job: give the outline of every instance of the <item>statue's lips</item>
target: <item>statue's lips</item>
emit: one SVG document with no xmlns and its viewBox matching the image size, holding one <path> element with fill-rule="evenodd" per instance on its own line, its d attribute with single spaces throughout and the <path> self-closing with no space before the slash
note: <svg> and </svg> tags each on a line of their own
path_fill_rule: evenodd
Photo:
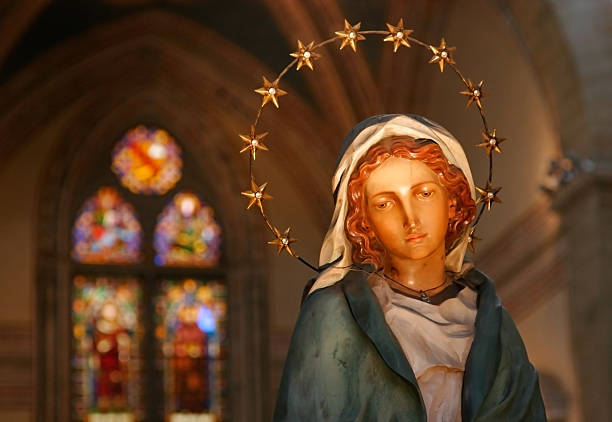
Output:
<svg viewBox="0 0 612 422">
<path fill-rule="evenodd" d="M 423 232 L 423 234 L 417 234 L 411 235 L 406 237 L 405 240 L 411 242 L 417 242 L 424 238 L 426 236 Z"/>
</svg>

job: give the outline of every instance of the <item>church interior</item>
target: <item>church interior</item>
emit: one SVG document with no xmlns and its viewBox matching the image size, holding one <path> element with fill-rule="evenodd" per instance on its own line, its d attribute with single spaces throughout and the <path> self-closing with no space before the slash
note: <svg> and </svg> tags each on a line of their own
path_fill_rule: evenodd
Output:
<svg viewBox="0 0 612 422">
<path fill-rule="evenodd" d="M 484 213 L 470 259 L 495 281 L 497 292 L 516 323 L 538 376 L 549 422 L 612 421 L 612 285 L 604 267 L 612 255 L 612 37 L 612 3 L 604 0 L 307 0 L 32 0 L 0 2 L 0 257 L 0 421 L 171 421 L 269 421 L 305 284 L 317 273 L 269 242 L 273 239 L 254 206 L 248 211 L 249 151 L 240 153 L 261 103 L 262 76 L 272 81 L 291 60 L 298 40 L 319 42 L 342 30 L 344 19 L 365 29 L 383 29 L 401 19 L 418 39 L 437 46 L 444 37 L 462 71 L 483 88 L 487 117 L 504 142 L 495 158 L 495 181 L 501 201 Z M 266 104 L 259 127 L 270 134 L 262 141 L 270 151 L 257 151 L 257 178 L 267 184 L 267 212 L 280 228 L 291 227 L 295 251 L 315 266 L 334 206 L 330 182 L 341 142 L 353 124 L 378 113 L 410 113 L 428 117 L 453 132 L 466 151 L 477 185 L 484 183 L 488 167 L 487 155 L 473 145 L 482 142 L 480 118 L 473 105 L 468 108 L 455 74 L 429 61 L 432 54 L 417 45 L 396 50 L 368 35 L 355 52 L 332 43 L 322 47 L 312 67 L 286 73 L 278 108 Z"/>
</svg>

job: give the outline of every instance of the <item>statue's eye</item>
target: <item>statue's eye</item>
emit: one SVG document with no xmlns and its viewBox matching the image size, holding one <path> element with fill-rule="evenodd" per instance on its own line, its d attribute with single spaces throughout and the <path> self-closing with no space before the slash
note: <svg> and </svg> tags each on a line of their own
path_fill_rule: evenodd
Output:
<svg viewBox="0 0 612 422">
<path fill-rule="evenodd" d="M 391 202 L 389 201 L 383 201 L 385 202 L 380 202 L 375 205 L 376 208 L 382 210 L 389 208 L 391 206 Z"/>
<path fill-rule="evenodd" d="M 430 198 L 433 194 L 435 192 L 431 191 L 423 191 L 419 193 L 418 192 L 418 196 L 422 198 Z"/>
</svg>

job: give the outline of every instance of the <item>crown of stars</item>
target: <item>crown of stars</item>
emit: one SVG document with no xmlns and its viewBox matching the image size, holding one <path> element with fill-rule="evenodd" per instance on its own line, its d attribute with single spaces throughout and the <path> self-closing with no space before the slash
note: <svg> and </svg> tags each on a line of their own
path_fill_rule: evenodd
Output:
<svg viewBox="0 0 612 422">
<path fill-rule="evenodd" d="M 480 81 L 480 83 L 476 86 L 473 85 L 472 81 L 468 79 L 467 82 L 467 90 L 461 91 L 460 93 L 468 97 L 467 101 L 466 108 L 470 106 L 473 103 L 477 104 L 478 108 L 482 109 L 482 99 L 487 96 L 486 92 L 483 89 L 484 81 Z"/>
<path fill-rule="evenodd" d="M 353 26 L 345 19 L 344 24 L 344 31 L 337 31 L 334 33 L 343 39 L 340 46 L 341 51 L 346 45 L 350 45 L 352 49 L 356 52 L 356 45 L 357 41 L 364 40 L 365 36 L 361 35 L 359 31 L 361 24 L 360 22 Z"/>
<path fill-rule="evenodd" d="M 264 86 L 260 88 L 255 90 L 255 92 L 263 96 L 262 101 L 262 107 L 266 105 L 270 101 L 279 109 L 278 99 L 276 98 L 287 94 L 287 92 L 278 88 L 278 79 L 270 83 L 264 75 L 263 80 Z"/>
<path fill-rule="evenodd" d="M 389 31 L 389 35 L 382 40 L 385 42 L 393 42 L 393 50 L 395 53 L 401 44 L 407 47 L 411 47 L 408 41 L 408 38 L 413 31 L 413 30 L 404 29 L 403 24 L 403 19 L 400 19 L 396 26 L 386 23 Z"/>
<path fill-rule="evenodd" d="M 312 60 L 319 59 L 320 55 L 312 50 L 314 45 L 314 41 L 310 42 L 308 45 L 304 46 L 302 42 L 298 39 L 298 51 L 292 53 L 289 55 L 297 59 L 297 70 L 299 70 L 305 65 L 313 71 L 313 67 Z"/>
<path fill-rule="evenodd" d="M 356 52 L 358 42 L 366 39 L 365 35 L 378 35 L 385 42 L 392 43 L 394 54 L 403 46 L 408 48 L 415 44 L 426 49 L 434 55 L 428 61 L 432 64 L 437 63 L 442 73 L 445 65 L 449 66 L 462 82 L 464 90 L 459 92 L 467 97 L 466 109 L 475 104 L 483 123 L 482 142 L 475 145 L 486 149 L 489 160 L 489 174 L 485 188 L 475 187 L 479 195 L 475 205 L 481 205 L 480 212 L 470 228 L 470 222 L 464 221 L 465 227 L 461 234 L 467 237 L 467 247 L 474 253 L 474 244 L 481 239 L 473 234 L 485 207 L 490 212 L 493 202 L 502 203 L 497 196 L 502 187 L 492 187 L 493 173 L 493 151 L 501 154 L 500 144 L 507 139 L 498 137 L 494 128 L 491 132 L 484 112 L 484 99 L 487 95 L 483 88 L 485 82 L 481 81 L 476 85 L 462 74 L 453 57 L 456 47 L 448 47 L 443 37 L 438 46 L 430 45 L 410 35 L 415 31 L 404 27 L 403 18 L 395 25 L 386 22 L 387 30 L 361 30 L 361 22 L 353 25 L 344 19 L 344 30 L 334 32 L 334 36 L 320 42 L 312 41 L 306 44 L 297 39 L 297 51 L 290 53 L 292 59 L 272 82 L 263 76 L 263 87 L 254 90 L 263 97 L 249 135 L 238 135 L 243 143 L 239 153 L 250 152 L 250 190 L 240 193 L 249 199 L 247 209 L 256 205 L 268 228 L 276 238 L 266 243 L 279 247 L 276 253 L 280 254 L 283 250 L 314 270 L 320 270 L 295 254 L 290 245 L 296 241 L 290 234 L 290 228 L 282 232 L 274 226 L 264 212 L 263 201 L 273 198 L 265 192 L 267 182 L 259 186 L 254 182 L 254 165 L 257 151 L 269 151 L 263 140 L 268 133 L 257 134 L 256 130 L 265 105 L 270 102 L 279 109 L 279 98 L 288 93 L 279 88 L 280 81 L 291 69 L 299 71 L 305 66 L 314 71 L 314 61 L 322 56 L 316 52 L 323 46 L 339 40 L 339 51 L 348 45 Z"/>
<path fill-rule="evenodd" d="M 438 63 L 441 73 L 444 69 L 444 64 L 447 63 L 454 66 L 455 62 L 450 54 L 457 48 L 453 47 L 447 47 L 446 43 L 443 37 L 439 46 L 437 47 L 430 45 L 429 48 L 434 55 L 430 60 L 429 63 Z"/>
<path fill-rule="evenodd" d="M 482 135 L 484 142 L 478 144 L 475 146 L 485 148 L 487 151 L 487 155 L 491 155 L 492 151 L 495 151 L 500 154 L 503 153 L 499 147 L 500 144 L 506 140 L 506 138 L 498 138 L 496 134 L 496 129 L 494 129 L 488 134 L 484 131 L 482 131 Z"/>
<path fill-rule="evenodd" d="M 270 245 L 277 245 L 277 254 L 279 254 L 284 250 L 292 256 L 296 256 L 290 246 L 292 242 L 293 244 L 297 239 L 291 237 L 290 232 L 291 228 L 287 228 L 282 234 L 277 230 L 279 229 L 274 228 L 274 232 L 277 238 L 267 243 Z"/>
<path fill-rule="evenodd" d="M 247 145 L 240 150 L 240 154 L 250 149 L 252 158 L 254 161 L 256 158 L 256 151 L 259 150 L 268 151 L 268 147 L 261 142 L 264 137 L 268 135 L 268 131 L 259 135 L 255 134 L 255 127 L 251 124 L 250 135 L 244 135 L 240 134 L 239 136 Z"/>
<path fill-rule="evenodd" d="M 477 205 L 482 202 L 484 202 L 488 211 L 490 211 L 493 202 L 499 203 L 503 202 L 496 196 L 501 189 L 501 187 L 493 188 L 491 184 L 488 180 L 486 186 L 484 189 L 477 187 L 475 187 L 478 192 L 481 196 L 477 199 L 476 204 Z"/>
<path fill-rule="evenodd" d="M 263 208 L 262 201 L 274 198 L 264 192 L 267 185 L 267 182 L 259 186 L 251 179 L 251 190 L 247 191 L 241 192 L 241 194 L 249 198 L 250 198 L 249 202 L 246 208 L 247 210 L 251 208 L 255 203 L 263 214 Z"/>
</svg>

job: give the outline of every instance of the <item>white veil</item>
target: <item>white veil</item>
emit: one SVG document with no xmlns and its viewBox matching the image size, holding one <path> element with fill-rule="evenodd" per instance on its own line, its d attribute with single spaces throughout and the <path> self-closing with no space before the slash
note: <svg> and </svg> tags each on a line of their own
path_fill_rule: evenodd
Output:
<svg viewBox="0 0 612 422">
<path fill-rule="evenodd" d="M 410 115 L 383 115 L 370 118 L 355 126 L 344 141 L 343 152 L 332 180 L 332 191 L 336 193 L 335 209 L 330 226 L 326 235 L 320 252 L 319 265 L 333 263 L 320 274 L 309 292 L 334 284 L 345 276 L 352 264 L 352 246 L 345 233 L 345 222 L 348 206 L 346 195 L 348 182 L 359 161 L 373 145 L 390 136 L 398 135 L 409 136 L 415 139 L 422 138 L 430 139 L 438 144 L 449 162 L 462 170 L 470 186 L 472 198 L 475 199 L 474 185 L 470 168 L 464 152 L 459 142 L 443 127 L 420 116 Z M 466 227 L 446 256 L 445 266 L 448 271 L 457 273 L 461 270 L 468 243 L 469 234 Z"/>
</svg>

